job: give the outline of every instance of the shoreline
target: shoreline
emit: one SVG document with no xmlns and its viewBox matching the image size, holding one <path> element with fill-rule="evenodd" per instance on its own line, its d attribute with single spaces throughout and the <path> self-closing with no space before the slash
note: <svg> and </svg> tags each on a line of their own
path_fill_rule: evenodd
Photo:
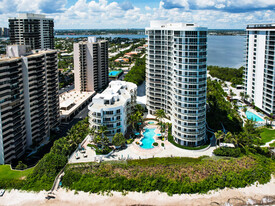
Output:
<svg viewBox="0 0 275 206">
<path fill-rule="evenodd" d="M 0 206 L 10 206 L 17 205 L 26 206 L 30 205 L 43 206 L 54 206 L 93 205 L 106 205 L 110 206 L 121 205 L 183 205 L 226 205 L 261 204 L 265 203 L 275 204 L 275 178 L 273 175 L 269 183 L 262 185 L 255 183 L 253 185 L 242 188 L 236 188 L 232 189 L 228 188 L 210 191 L 206 194 L 186 194 L 169 196 L 165 193 L 157 191 L 144 193 L 133 192 L 129 192 L 124 196 L 119 192 L 115 192 L 113 191 L 108 194 L 103 195 L 95 194 L 91 194 L 83 192 L 67 191 L 64 188 L 54 192 L 56 198 L 49 200 L 45 199 L 47 192 L 43 191 L 37 193 L 31 192 L 27 192 L 16 190 L 6 191 L 3 197 L 0 197 Z"/>
</svg>

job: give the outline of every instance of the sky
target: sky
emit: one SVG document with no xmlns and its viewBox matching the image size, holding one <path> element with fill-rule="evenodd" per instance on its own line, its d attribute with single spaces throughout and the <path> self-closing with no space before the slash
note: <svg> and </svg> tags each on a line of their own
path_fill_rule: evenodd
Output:
<svg viewBox="0 0 275 206">
<path fill-rule="evenodd" d="M 210 29 L 245 29 L 246 24 L 257 23 L 268 23 L 275 22 L 275 0 L 0 0 L 0 27 L 8 27 L 8 17 L 16 17 L 18 13 L 32 13 L 45 14 L 47 17 L 54 18 L 55 25 L 55 29 L 110 29 L 143 28 L 148 27 L 151 20 L 159 20 L 171 22 L 196 23 L 201 26 L 207 27 Z"/>
</svg>

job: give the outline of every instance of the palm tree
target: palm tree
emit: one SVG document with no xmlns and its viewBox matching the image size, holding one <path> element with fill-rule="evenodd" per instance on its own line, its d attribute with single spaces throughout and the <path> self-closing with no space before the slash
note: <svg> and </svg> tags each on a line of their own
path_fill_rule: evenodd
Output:
<svg viewBox="0 0 275 206">
<path fill-rule="evenodd" d="M 245 93 L 244 98 L 245 101 L 249 99 L 250 96 L 247 94 L 246 95 Z"/>
<path fill-rule="evenodd" d="M 214 133 L 216 138 L 216 146 L 217 144 L 218 139 L 219 141 L 224 138 L 225 134 L 220 130 L 218 130 L 218 131 Z"/>
<path fill-rule="evenodd" d="M 156 110 L 155 115 L 157 119 L 161 122 L 162 122 L 162 119 L 165 118 L 166 118 L 166 114 L 165 114 L 164 110 L 160 109 L 161 110 Z"/>
<path fill-rule="evenodd" d="M 144 112 L 144 108 L 139 104 L 136 104 L 136 105 L 134 109 L 135 112 L 139 112 L 142 113 L 142 116 Z"/>
<path fill-rule="evenodd" d="M 244 92 L 240 92 L 240 96 L 242 101 L 244 100 L 245 93 Z"/>
<path fill-rule="evenodd" d="M 270 113 L 270 118 L 269 118 L 271 126 L 273 123 L 274 116 L 273 113 Z"/>
<path fill-rule="evenodd" d="M 92 141 L 96 132 L 96 130 L 94 127 L 90 128 L 89 133 L 89 134 L 91 137 L 91 141 Z"/>
<path fill-rule="evenodd" d="M 131 125 L 133 130 L 136 130 L 136 124 L 138 123 L 139 119 L 138 115 L 134 114 L 130 116 L 129 121 L 130 125 Z"/>
<path fill-rule="evenodd" d="M 247 106 L 244 106 L 243 108 L 243 112 L 246 113 L 247 109 Z"/>
<path fill-rule="evenodd" d="M 103 139 L 105 135 L 105 134 L 107 131 L 107 126 L 100 126 L 98 130 L 97 131 L 97 132 L 101 137 Z"/>
<path fill-rule="evenodd" d="M 269 117 L 265 116 L 264 118 L 266 121 L 266 127 L 268 125 L 267 121 L 269 120 Z"/>
</svg>

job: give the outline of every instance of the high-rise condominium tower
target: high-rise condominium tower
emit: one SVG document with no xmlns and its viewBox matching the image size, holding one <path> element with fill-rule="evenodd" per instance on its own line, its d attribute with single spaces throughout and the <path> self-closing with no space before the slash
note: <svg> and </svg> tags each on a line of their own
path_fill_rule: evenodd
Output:
<svg viewBox="0 0 275 206">
<path fill-rule="evenodd" d="M 256 106 L 266 113 L 271 115 L 271 113 L 275 114 L 275 81 L 274 77 L 275 73 L 275 57 L 274 59 L 275 51 L 275 23 L 271 24 L 253 24 L 247 25 L 247 43 L 246 56 L 245 79 L 245 91 L 249 96 L 248 101 L 254 102 Z"/>
<path fill-rule="evenodd" d="M 156 110 L 163 109 L 172 122 L 172 134 L 175 141 L 181 145 L 192 146 L 203 144 L 206 138 L 206 78 L 207 32 L 207 28 L 199 27 L 194 24 L 186 24 L 180 23 L 164 24 L 160 22 L 151 22 L 150 27 L 145 29 L 148 36 L 148 48 L 147 52 L 148 56 L 146 72 L 146 85 L 147 107 L 150 114 L 154 114 Z"/>
<path fill-rule="evenodd" d="M 14 159 L 19 158 L 25 151 L 28 146 L 33 145 L 39 145 L 41 142 L 49 137 L 50 130 L 59 124 L 59 107 L 58 84 L 57 52 L 52 50 L 32 52 L 25 46 L 12 45 L 7 47 L 7 58 L 0 59 L 0 72 L 1 70 L 0 83 L 1 87 L 0 92 L 0 164 L 9 163 Z"/>
<path fill-rule="evenodd" d="M 25 45 L 29 45 L 33 49 L 44 49 L 48 48 L 50 49 L 54 49 L 54 23 L 53 19 L 48 18 L 44 15 L 25 13 L 20 13 L 17 18 L 9 18 L 9 25 L 10 33 L 9 31 L 11 44 Z"/>
<path fill-rule="evenodd" d="M 78 91 L 90 92 L 94 91 L 98 91 L 105 88 L 108 84 L 108 41 L 102 40 L 104 41 L 97 41 L 95 37 L 89 37 L 87 42 L 80 42 L 74 44 L 74 67 L 75 85 L 75 89 Z"/>
</svg>

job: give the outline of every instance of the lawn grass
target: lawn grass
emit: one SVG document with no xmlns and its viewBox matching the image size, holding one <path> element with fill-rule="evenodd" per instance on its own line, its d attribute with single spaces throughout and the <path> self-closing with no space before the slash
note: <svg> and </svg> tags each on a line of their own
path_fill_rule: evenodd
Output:
<svg viewBox="0 0 275 206">
<path fill-rule="evenodd" d="M 272 143 L 268 145 L 271 147 L 275 147 L 275 142 Z"/>
<path fill-rule="evenodd" d="M 32 172 L 33 168 L 28 169 L 23 171 L 13 170 L 11 170 L 10 165 L 0 165 L 0 181 L 3 180 L 8 180 L 23 179 L 30 173 Z"/>
<path fill-rule="evenodd" d="M 268 128 L 263 128 L 261 131 L 261 135 L 260 133 L 262 140 L 263 144 L 264 144 L 273 140 L 274 138 L 275 140 L 275 130 L 267 129 Z"/>
</svg>

